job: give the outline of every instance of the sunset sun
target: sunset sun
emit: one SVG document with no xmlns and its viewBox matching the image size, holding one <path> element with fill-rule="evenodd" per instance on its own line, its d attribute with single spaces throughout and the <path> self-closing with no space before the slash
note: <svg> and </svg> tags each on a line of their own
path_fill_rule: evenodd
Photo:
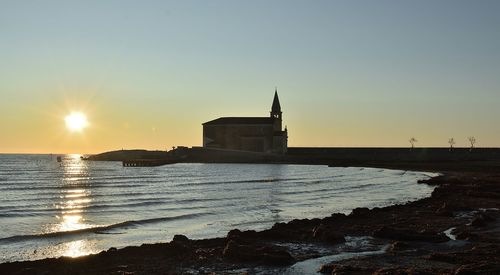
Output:
<svg viewBox="0 0 500 275">
<path fill-rule="evenodd" d="M 64 118 L 66 126 L 70 131 L 73 131 L 77 132 L 81 131 L 88 126 L 88 123 L 86 115 L 80 112 L 72 112 L 72 113 L 68 115 Z"/>
</svg>

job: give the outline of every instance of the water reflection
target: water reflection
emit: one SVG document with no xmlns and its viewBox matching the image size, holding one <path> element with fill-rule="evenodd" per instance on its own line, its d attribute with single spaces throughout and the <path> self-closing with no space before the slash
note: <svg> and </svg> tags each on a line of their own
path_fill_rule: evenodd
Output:
<svg viewBox="0 0 500 275">
<path fill-rule="evenodd" d="M 64 244 L 63 248 L 63 252 L 62 255 L 64 256 L 73 257 L 77 257 L 90 254 L 95 253 L 97 252 L 95 247 L 94 244 L 85 239 L 81 239 L 83 240 L 72 241 Z"/>
<path fill-rule="evenodd" d="M 284 171 L 283 172 L 284 166 L 282 165 L 273 165 L 275 166 L 270 166 L 270 170 L 268 172 L 268 181 L 270 184 L 268 191 L 269 191 L 267 199 L 266 207 L 270 213 L 270 216 L 273 223 L 281 222 L 282 218 L 280 214 L 281 210 L 279 194 L 279 189 L 283 187 L 279 186 L 282 184 L 278 180 L 286 177 Z"/>
<path fill-rule="evenodd" d="M 61 165 L 63 172 L 61 182 L 62 187 L 57 208 L 60 209 L 60 214 L 56 216 L 58 223 L 52 228 L 52 232 L 71 231 L 93 227 L 87 222 L 87 218 L 85 214 L 85 208 L 92 202 L 91 195 L 90 175 L 89 174 L 88 163 L 80 159 L 80 155 L 66 155 L 63 159 Z M 60 249 L 62 255 L 66 256 L 75 257 L 93 253 L 92 245 L 85 239 L 72 241 L 61 244 Z"/>
</svg>

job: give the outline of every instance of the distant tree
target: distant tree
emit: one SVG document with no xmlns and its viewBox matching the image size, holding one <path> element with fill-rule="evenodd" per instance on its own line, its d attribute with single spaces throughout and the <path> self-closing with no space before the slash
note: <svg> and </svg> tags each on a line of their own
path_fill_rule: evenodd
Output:
<svg viewBox="0 0 500 275">
<path fill-rule="evenodd" d="M 476 138 L 473 136 L 469 137 L 468 136 L 468 140 L 471 145 L 470 150 L 471 152 L 472 150 L 473 149 L 476 142 Z"/>
<path fill-rule="evenodd" d="M 413 137 L 412 136 L 409 140 L 409 141 L 411 145 L 411 149 L 413 149 L 415 144 L 417 141 L 417 139 Z"/>
<path fill-rule="evenodd" d="M 456 143 L 453 137 L 451 138 L 449 138 L 448 142 L 450 145 L 450 151 L 454 150 L 453 149 L 453 147 Z"/>
</svg>

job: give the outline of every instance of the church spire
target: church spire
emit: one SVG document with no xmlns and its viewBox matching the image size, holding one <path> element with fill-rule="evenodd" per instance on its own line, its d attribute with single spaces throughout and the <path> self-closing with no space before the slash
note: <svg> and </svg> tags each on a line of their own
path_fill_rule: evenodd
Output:
<svg viewBox="0 0 500 275">
<path fill-rule="evenodd" d="M 279 100 L 277 90 L 277 88 L 275 88 L 275 92 L 273 101 L 271 111 L 272 115 L 274 113 L 281 113 L 281 109 Z"/>
<path fill-rule="evenodd" d="M 278 95 L 277 91 L 277 87 L 275 90 L 274 97 L 271 109 L 270 116 L 273 120 L 273 124 L 274 124 L 273 128 L 276 134 L 277 133 L 281 133 L 282 131 L 282 113 Z"/>
</svg>

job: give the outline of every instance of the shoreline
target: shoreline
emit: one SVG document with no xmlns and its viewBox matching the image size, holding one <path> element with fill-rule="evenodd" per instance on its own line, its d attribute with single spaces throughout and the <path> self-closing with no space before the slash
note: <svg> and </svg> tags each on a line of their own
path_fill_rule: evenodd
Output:
<svg viewBox="0 0 500 275">
<path fill-rule="evenodd" d="M 431 197 L 404 204 L 371 209 L 355 208 L 350 215 L 333 214 L 329 217 L 297 220 L 286 223 L 277 223 L 270 229 L 257 232 L 252 230 L 248 231 L 231 230 L 225 238 L 190 240 L 186 236 L 176 235 L 170 243 L 146 244 L 137 247 L 113 248 L 101 253 L 74 258 L 65 257 L 0 264 L 0 273 L 10 274 L 67 273 L 105 273 L 128 272 L 140 274 L 162 273 L 173 274 L 200 271 L 221 273 L 242 273 L 236 270 L 255 271 L 261 269 L 271 272 L 282 273 L 295 263 L 328 255 L 319 248 L 325 245 L 331 249 L 345 243 L 350 236 L 365 236 L 378 243 L 385 243 L 389 248 L 384 254 L 344 260 L 332 265 L 326 265 L 321 268 L 328 273 L 344 271 L 350 273 L 368 274 L 386 268 L 405 270 L 409 268 L 431 270 L 435 272 L 452 274 L 461 268 L 465 271 L 464 263 L 488 270 L 499 271 L 499 255 L 500 225 L 496 222 L 500 217 L 498 209 L 500 205 L 500 176 L 496 165 L 478 165 L 475 171 L 464 172 L 455 170 L 471 170 L 462 163 L 462 169 L 455 163 L 452 169 L 437 169 L 433 163 L 422 163 L 415 171 L 436 172 L 443 174 L 424 183 L 437 186 Z M 370 167 L 406 170 L 406 165 L 379 163 Z M 461 247 L 442 245 L 451 241 L 447 234 L 465 242 Z M 394 258 L 405 259 L 399 266 L 390 263 Z M 472 257 L 479 252 L 485 255 L 484 260 Z M 469 216 L 459 217 L 456 213 L 469 212 Z M 291 248 L 293 243 L 297 248 Z"/>
</svg>

